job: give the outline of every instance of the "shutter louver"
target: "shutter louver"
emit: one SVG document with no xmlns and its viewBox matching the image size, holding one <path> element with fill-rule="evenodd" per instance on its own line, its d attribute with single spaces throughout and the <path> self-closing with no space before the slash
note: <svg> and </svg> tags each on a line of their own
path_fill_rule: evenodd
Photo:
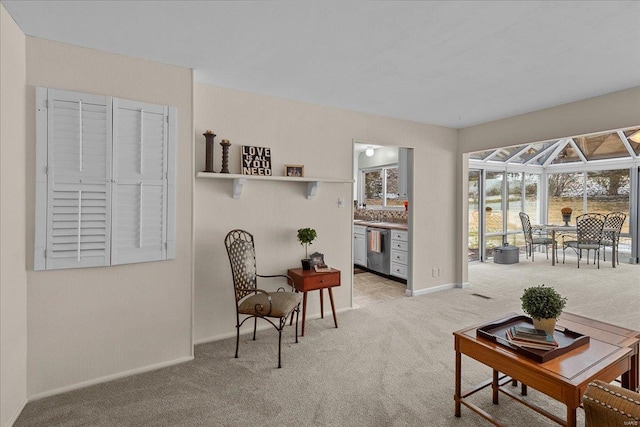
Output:
<svg viewBox="0 0 640 427">
<path fill-rule="evenodd" d="M 110 161 L 111 145 L 111 101 L 108 97 L 48 89 L 47 160 L 48 168 L 46 176 L 47 193 L 46 216 L 46 269 L 99 266 L 110 264 L 110 182 L 110 172 L 107 167 Z"/>
<path fill-rule="evenodd" d="M 114 100 L 114 174 L 112 264 L 119 264 L 166 259 L 167 177 L 167 148 L 168 140 L 166 107 L 125 100 Z"/>
</svg>

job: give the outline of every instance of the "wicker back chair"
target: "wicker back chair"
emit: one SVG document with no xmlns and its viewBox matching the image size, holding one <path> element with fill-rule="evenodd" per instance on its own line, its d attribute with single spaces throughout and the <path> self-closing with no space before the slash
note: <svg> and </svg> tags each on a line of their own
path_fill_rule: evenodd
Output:
<svg viewBox="0 0 640 427">
<path fill-rule="evenodd" d="M 585 415 L 585 427 L 605 427 L 636 426 L 640 425 L 640 394 L 630 390 L 598 380 L 594 380 L 588 384 L 582 399 Z"/>
<path fill-rule="evenodd" d="M 616 258 L 617 265 L 619 263 L 618 246 L 620 235 L 621 229 L 627 217 L 625 213 L 619 212 L 611 212 L 605 216 L 605 220 L 604 225 L 605 228 L 613 228 L 617 231 L 614 232 L 610 231 L 603 231 L 602 246 L 615 246 Z M 603 257 L 604 261 L 606 261 L 606 250 L 604 250 Z"/>
<path fill-rule="evenodd" d="M 233 278 L 236 306 L 236 324 L 237 334 L 235 358 L 238 358 L 238 352 L 240 333 L 240 328 L 246 320 L 253 318 L 254 322 L 253 341 L 256 337 L 257 319 L 261 318 L 270 323 L 279 332 L 278 355 L 278 368 L 281 368 L 281 350 L 282 332 L 289 316 L 296 312 L 296 344 L 298 340 L 298 319 L 302 294 L 295 292 L 291 284 L 291 279 L 285 275 L 263 275 L 257 274 L 255 249 L 253 235 L 243 230 L 236 229 L 229 232 L 225 238 L 225 245 L 230 263 Z M 291 291 L 286 291 L 282 286 L 276 292 L 269 292 L 257 287 L 257 278 L 284 278 L 287 286 L 291 287 Z"/>
<path fill-rule="evenodd" d="M 533 249 L 539 246 L 544 246 L 546 251 L 547 258 L 548 260 L 548 246 L 553 244 L 553 239 L 545 235 L 542 235 L 539 230 L 534 232 L 533 228 L 531 224 L 529 215 L 524 212 L 520 212 L 519 214 L 521 221 L 526 245 L 525 250 L 526 257 L 527 259 L 530 255 L 533 263 L 534 259 L 534 253 Z"/>
<path fill-rule="evenodd" d="M 598 213 L 587 213 L 576 217 L 577 235 L 575 241 L 568 241 L 563 243 L 563 264 L 565 257 L 565 248 L 571 248 L 575 250 L 578 258 L 578 269 L 580 266 L 580 260 L 582 257 L 582 251 L 587 249 L 587 265 L 589 262 L 589 251 L 594 250 L 594 264 L 597 256 L 597 265 L 599 269 L 600 248 L 602 244 L 604 221 L 605 223 L 605 216 Z"/>
</svg>

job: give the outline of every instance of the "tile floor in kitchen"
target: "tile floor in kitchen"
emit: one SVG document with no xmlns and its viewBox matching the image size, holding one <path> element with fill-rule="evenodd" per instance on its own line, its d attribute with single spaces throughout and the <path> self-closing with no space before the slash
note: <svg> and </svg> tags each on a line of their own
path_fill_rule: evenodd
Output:
<svg viewBox="0 0 640 427">
<path fill-rule="evenodd" d="M 365 306 L 395 299 L 406 297 L 406 284 L 402 283 L 362 270 L 356 269 L 354 276 L 354 308 L 364 307 Z"/>
</svg>

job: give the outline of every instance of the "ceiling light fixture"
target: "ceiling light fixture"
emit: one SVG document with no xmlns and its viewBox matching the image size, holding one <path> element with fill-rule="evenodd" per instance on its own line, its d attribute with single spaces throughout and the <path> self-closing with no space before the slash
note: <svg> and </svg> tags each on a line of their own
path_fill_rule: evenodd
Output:
<svg viewBox="0 0 640 427">
<path fill-rule="evenodd" d="M 374 148 L 370 146 L 368 146 L 365 151 L 366 156 L 370 157 L 374 155 Z"/>
</svg>

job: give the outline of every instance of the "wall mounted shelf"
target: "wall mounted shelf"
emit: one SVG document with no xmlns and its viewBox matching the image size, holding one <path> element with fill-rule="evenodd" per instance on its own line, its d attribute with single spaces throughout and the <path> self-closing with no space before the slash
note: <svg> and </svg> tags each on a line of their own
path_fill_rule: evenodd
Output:
<svg viewBox="0 0 640 427">
<path fill-rule="evenodd" d="M 306 184 L 307 192 L 307 199 L 312 199 L 316 194 L 318 188 L 323 182 L 330 183 L 353 183 L 353 180 L 336 179 L 326 178 L 298 177 L 276 176 L 265 176 L 249 175 L 203 172 L 198 172 L 196 175 L 197 178 L 232 180 L 232 194 L 233 198 L 240 198 L 243 188 L 247 181 L 253 180 L 268 181 L 277 181 L 299 183 Z"/>
</svg>

